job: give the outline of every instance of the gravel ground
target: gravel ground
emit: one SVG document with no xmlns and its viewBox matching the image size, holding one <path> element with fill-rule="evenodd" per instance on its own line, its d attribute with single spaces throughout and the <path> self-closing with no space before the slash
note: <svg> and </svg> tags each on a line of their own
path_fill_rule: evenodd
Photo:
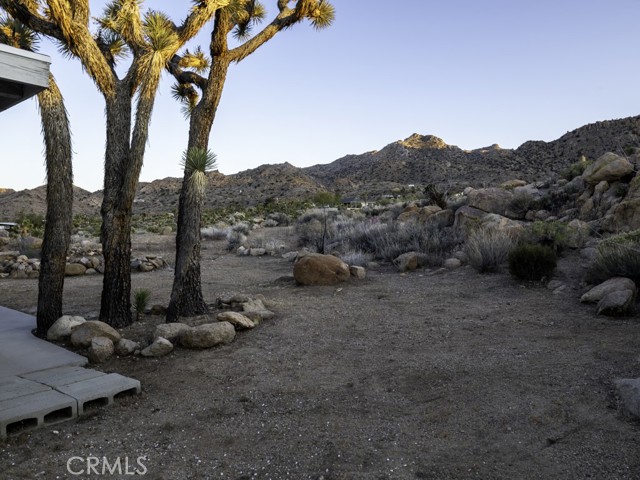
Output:
<svg viewBox="0 0 640 480">
<path fill-rule="evenodd" d="M 427 269 L 399 275 L 390 266 L 368 271 L 367 278 L 337 287 L 297 287 L 291 280 L 291 264 L 278 257 L 241 257 L 225 254 L 220 242 L 208 242 L 203 251 L 203 281 L 205 297 L 213 303 L 218 295 L 232 292 L 265 295 L 277 317 L 250 331 L 240 332 L 232 345 L 201 351 L 178 349 L 161 359 L 115 358 L 96 368 L 137 378 L 143 385 L 142 395 L 123 398 L 78 420 L 35 431 L 14 434 L 0 446 L 0 478 L 93 478 L 99 475 L 73 475 L 67 470 L 87 470 L 86 457 L 99 457 L 100 466 L 121 460 L 120 479 L 137 470 L 152 479 L 509 479 L 640 479 L 640 425 L 620 416 L 612 384 L 615 378 L 640 377 L 640 328 L 637 316 L 623 320 L 596 317 L 594 307 L 580 304 L 579 270 L 572 259 L 563 261 L 557 277 L 569 285 L 563 294 L 554 295 L 544 287 L 522 286 L 505 274 L 480 275 L 468 267 L 433 275 Z M 99 305 L 101 277 L 67 278 L 64 310 L 91 318 Z M 0 279 L 1 304 L 28 312 L 36 305 L 37 281 Z M 171 270 L 133 275 L 134 286 L 152 290 L 152 303 L 167 303 L 173 276 Z M 171 237 L 135 236 L 135 251 L 164 255 L 170 261 Z M 123 333 L 135 338 L 147 336 L 159 319 L 148 315 Z"/>
</svg>

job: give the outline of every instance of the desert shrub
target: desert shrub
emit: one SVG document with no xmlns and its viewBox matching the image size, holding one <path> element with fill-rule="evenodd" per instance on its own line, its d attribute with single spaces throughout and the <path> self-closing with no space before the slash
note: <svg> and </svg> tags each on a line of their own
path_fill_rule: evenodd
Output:
<svg viewBox="0 0 640 480">
<path fill-rule="evenodd" d="M 509 210 L 515 214 L 519 218 L 524 218 L 526 214 L 529 210 L 536 209 L 536 201 L 531 194 L 524 193 L 516 193 L 513 197 L 509 205 Z"/>
<path fill-rule="evenodd" d="M 440 190 L 438 187 L 433 184 L 428 184 L 424 189 L 424 193 L 427 198 L 431 204 L 436 205 L 443 209 L 447 209 L 448 205 L 448 192 Z"/>
<path fill-rule="evenodd" d="M 30 213 L 22 213 L 16 220 L 17 225 L 15 229 L 20 236 L 26 237 L 30 236 L 34 237 L 43 238 L 44 234 L 44 222 L 45 220 L 43 215 Z"/>
<path fill-rule="evenodd" d="M 231 229 L 227 235 L 227 242 L 226 249 L 229 251 L 234 251 L 236 250 L 247 241 L 247 236 L 241 231 Z"/>
<path fill-rule="evenodd" d="M 263 227 L 270 228 L 276 227 L 278 226 L 278 222 L 275 220 L 271 219 L 267 219 L 261 224 Z"/>
<path fill-rule="evenodd" d="M 208 240 L 222 240 L 226 239 L 229 232 L 229 228 L 222 228 L 214 226 L 213 227 L 203 228 L 201 230 L 201 235 L 203 239 Z"/>
<path fill-rule="evenodd" d="M 251 227 L 248 223 L 244 222 L 239 222 L 235 224 L 231 227 L 232 231 L 246 236 L 249 235 L 250 231 L 251 231 Z"/>
<path fill-rule="evenodd" d="M 139 321 L 140 315 L 144 312 L 148 305 L 151 294 L 150 290 L 141 288 L 134 291 L 134 297 L 133 302 L 134 308 L 136 315 L 136 321 Z"/>
<path fill-rule="evenodd" d="M 366 266 L 371 260 L 371 255 L 367 253 L 360 251 L 352 250 L 344 253 L 340 255 L 341 260 L 350 266 Z"/>
<path fill-rule="evenodd" d="M 557 260 L 556 253 L 549 247 L 538 244 L 530 244 L 526 243 L 515 247 L 511 251 L 508 256 L 509 270 L 512 275 L 520 280 L 531 281 L 538 281 L 550 278 L 556 267 Z"/>
<path fill-rule="evenodd" d="M 635 231 L 623 234 L 613 236 L 599 243 L 597 256 L 587 275 L 587 280 L 590 283 L 599 283 L 613 277 L 620 276 L 629 278 L 637 282 L 640 282 L 640 229 Z"/>
<path fill-rule="evenodd" d="M 508 233 L 494 228 L 478 228 L 470 234 L 464 246 L 464 251 L 466 254 L 470 265 L 480 273 L 493 272 L 497 271 L 502 263 L 506 261 L 509 253 L 513 246 L 513 239 Z"/>
<path fill-rule="evenodd" d="M 268 215 L 267 219 L 270 220 L 275 221 L 278 226 L 287 226 L 291 224 L 291 217 L 285 213 L 281 212 L 273 212 Z"/>
<path fill-rule="evenodd" d="M 523 243 L 537 244 L 551 248 L 556 254 L 560 254 L 567 246 L 570 234 L 567 224 L 559 221 L 536 221 L 529 225 L 526 229 L 522 237 Z"/>
<path fill-rule="evenodd" d="M 582 175 L 586 168 L 593 162 L 588 160 L 586 157 L 582 156 L 578 161 L 572 164 L 563 170 L 560 174 L 561 177 L 569 181 L 576 177 Z"/>
</svg>

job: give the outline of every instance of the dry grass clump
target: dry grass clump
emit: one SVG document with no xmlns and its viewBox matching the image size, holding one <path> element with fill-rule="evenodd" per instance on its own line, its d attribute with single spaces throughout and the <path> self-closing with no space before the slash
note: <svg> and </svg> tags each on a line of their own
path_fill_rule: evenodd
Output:
<svg viewBox="0 0 640 480">
<path fill-rule="evenodd" d="M 506 261 L 509 254 L 514 245 L 513 239 L 509 234 L 497 229 L 484 227 L 477 229 L 470 234 L 464 246 L 464 251 L 467 256 L 469 264 L 480 273 L 496 272 L 502 264 Z"/>
</svg>

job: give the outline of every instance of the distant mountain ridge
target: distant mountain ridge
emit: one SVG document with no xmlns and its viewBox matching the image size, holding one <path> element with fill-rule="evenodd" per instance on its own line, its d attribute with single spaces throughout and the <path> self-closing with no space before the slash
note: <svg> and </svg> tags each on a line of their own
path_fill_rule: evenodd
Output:
<svg viewBox="0 0 640 480">
<path fill-rule="evenodd" d="M 245 207 L 263 203 L 269 199 L 308 199 L 318 192 L 328 190 L 347 196 L 366 196 L 374 198 L 410 184 L 418 186 L 432 183 L 448 189 L 493 185 L 512 179 L 520 179 L 528 181 L 542 180 L 556 175 L 583 155 L 593 160 L 608 151 L 623 154 L 640 146 L 640 115 L 616 120 L 601 121 L 578 128 L 551 142 L 528 141 L 516 149 L 503 149 L 495 144 L 484 148 L 464 150 L 432 135 L 414 134 L 405 139 L 394 142 L 377 151 L 372 151 L 357 155 L 347 155 L 328 164 L 299 168 L 287 163 L 263 166 L 230 175 L 215 172 L 208 174 L 209 184 L 206 200 L 206 208 L 233 206 Z M 171 212 L 177 209 L 182 178 L 167 178 L 139 184 L 134 207 L 135 213 L 156 213 Z M 21 213 L 46 213 L 46 186 L 30 190 L 15 191 L 0 188 L 0 220 L 14 219 Z M 103 192 L 91 192 L 74 187 L 74 213 L 98 215 Z"/>
</svg>

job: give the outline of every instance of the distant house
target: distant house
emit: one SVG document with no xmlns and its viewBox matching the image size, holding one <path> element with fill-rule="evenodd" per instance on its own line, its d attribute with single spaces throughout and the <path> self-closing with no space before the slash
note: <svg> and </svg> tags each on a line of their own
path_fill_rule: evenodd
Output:
<svg viewBox="0 0 640 480">
<path fill-rule="evenodd" d="M 360 199 L 356 197 L 346 197 L 341 199 L 341 201 L 342 205 L 348 208 L 362 208 L 366 206 L 367 206 L 367 202 Z"/>
<path fill-rule="evenodd" d="M 0 44 L 0 111 L 5 110 L 35 95 L 49 86 L 49 68 L 51 61 L 48 56 L 31 52 Z"/>
<path fill-rule="evenodd" d="M 17 227 L 17 223 L 11 222 L 0 222 L 0 230 L 12 230 Z"/>
</svg>

